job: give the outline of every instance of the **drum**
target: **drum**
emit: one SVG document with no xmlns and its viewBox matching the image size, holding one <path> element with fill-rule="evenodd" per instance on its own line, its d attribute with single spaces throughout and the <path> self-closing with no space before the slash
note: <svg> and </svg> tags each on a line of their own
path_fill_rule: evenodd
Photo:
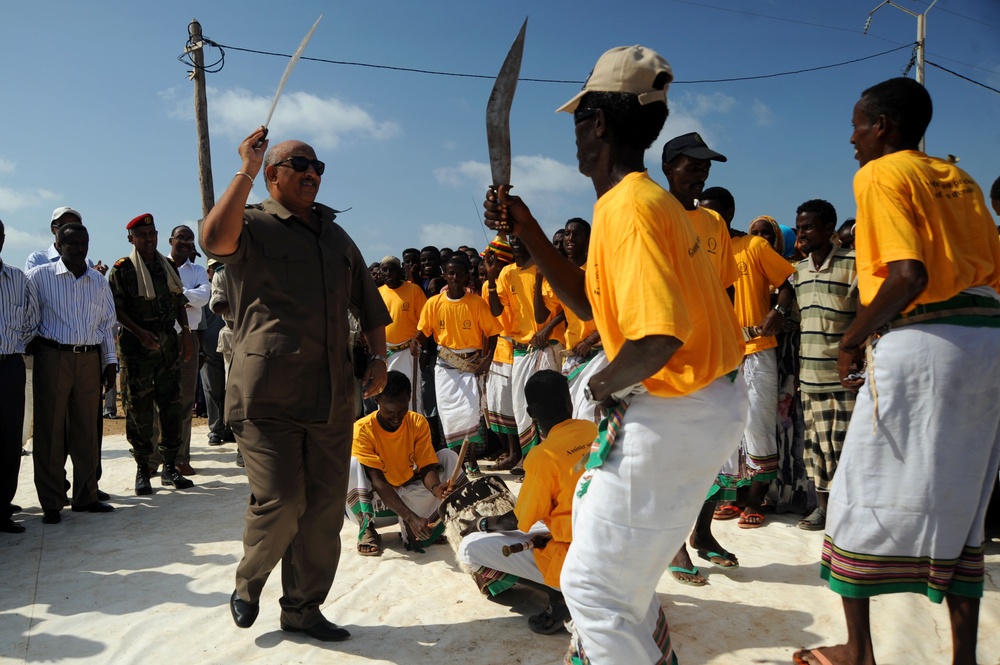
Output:
<svg viewBox="0 0 1000 665">
<path fill-rule="evenodd" d="M 443 502 L 438 511 L 440 519 L 444 522 L 447 539 L 453 550 L 457 553 L 462 538 L 461 533 L 464 527 L 463 521 L 477 521 L 483 517 L 504 515 L 514 509 L 516 499 L 499 476 L 489 475 L 469 482 L 459 487 Z"/>
</svg>

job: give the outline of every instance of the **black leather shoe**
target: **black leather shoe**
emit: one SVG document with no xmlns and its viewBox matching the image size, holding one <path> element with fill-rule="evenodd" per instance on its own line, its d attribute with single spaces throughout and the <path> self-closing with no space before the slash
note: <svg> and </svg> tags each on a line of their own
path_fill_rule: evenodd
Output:
<svg viewBox="0 0 1000 665">
<path fill-rule="evenodd" d="M 107 493 L 98 489 L 97 492 L 97 497 L 98 501 L 103 501 L 105 502 L 110 500 L 110 495 Z"/>
<path fill-rule="evenodd" d="M 350 638 L 350 633 L 345 629 L 340 627 L 322 617 L 320 621 L 308 627 L 302 628 L 297 628 L 282 622 L 280 627 L 282 631 L 293 633 L 303 633 L 316 640 L 326 642 L 335 642 L 344 641 Z"/>
<path fill-rule="evenodd" d="M 164 486 L 172 486 L 178 489 L 187 489 L 193 487 L 194 483 L 185 477 L 179 472 L 174 464 L 165 463 L 161 475 L 161 484 Z"/>
<path fill-rule="evenodd" d="M 219 434 L 215 433 L 210 433 L 208 437 L 208 446 L 215 446 L 222 445 L 224 442 L 222 438 Z"/>
<path fill-rule="evenodd" d="M 231 429 L 227 428 L 222 435 L 222 441 L 230 443 L 236 443 L 236 439 L 235 435 Z"/>
<path fill-rule="evenodd" d="M 7 520 L 0 521 L 0 532 L 16 534 L 25 532 L 25 527 L 8 518 Z"/>
<path fill-rule="evenodd" d="M 57 524 L 61 522 L 61 511 L 55 509 L 50 510 L 46 510 L 44 511 L 42 520 L 44 524 Z"/>
<path fill-rule="evenodd" d="M 242 600 L 234 589 L 230 602 L 231 614 L 236 625 L 241 628 L 248 628 L 253 625 L 259 613 L 259 603 L 252 603 Z"/>
<path fill-rule="evenodd" d="M 152 494 L 152 489 L 150 479 L 149 469 L 146 463 L 138 463 L 135 481 L 135 492 L 137 496 L 149 495 Z"/>
<path fill-rule="evenodd" d="M 111 505 L 101 501 L 95 501 L 95 502 L 82 506 L 72 506 L 71 511 L 76 512 L 103 513 L 113 512 L 116 509 Z"/>
</svg>

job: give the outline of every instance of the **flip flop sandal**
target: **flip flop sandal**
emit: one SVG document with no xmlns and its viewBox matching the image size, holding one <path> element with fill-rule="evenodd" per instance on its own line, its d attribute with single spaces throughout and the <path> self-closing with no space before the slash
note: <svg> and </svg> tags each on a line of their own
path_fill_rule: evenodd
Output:
<svg viewBox="0 0 1000 665">
<path fill-rule="evenodd" d="M 734 568 L 739 567 L 739 563 L 735 555 L 728 551 L 716 552 L 704 550 L 697 550 L 697 556 L 718 566 L 726 568 Z"/>
<path fill-rule="evenodd" d="M 380 557 L 383 553 L 381 546 L 381 535 L 377 533 L 374 539 L 367 535 L 357 546 L 358 555 L 372 557 Z M 370 549 L 362 550 L 363 547 L 375 549 Z"/>
<path fill-rule="evenodd" d="M 740 516 L 741 510 L 740 508 L 734 505 L 727 505 L 723 506 L 717 507 L 713 513 L 713 520 L 727 520 L 736 518 Z"/>
<path fill-rule="evenodd" d="M 763 526 L 765 520 L 764 515 L 758 512 L 748 512 L 744 511 L 740 513 L 740 518 L 738 522 L 738 526 L 743 529 L 755 529 Z M 755 523 L 747 520 L 754 517 L 759 518 L 759 521 Z"/>
<path fill-rule="evenodd" d="M 682 579 L 678 574 L 685 574 L 693 576 L 697 576 L 700 574 L 696 566 L 689 569 L 687 569 L 680 566 L 670 566 L 669 570 L 675 580 L 684 585 L 688 585 L 696 587 L 701 587 L 708 584 L 708 580 L 703 578 L 699 582 L 697 579 L 691 580 Z"/>
<path fill-rule="evenodd" d="M 535 615 L 530 616 L 528 620 L 528 627 L 533 633 L 549 635 L 565 629 L 565 622 L 569 618 L 570 614 L 566 605 L 562 604 L 554 607 L 551 605 L 547 606 L 545 612 Z"/>
</svg>

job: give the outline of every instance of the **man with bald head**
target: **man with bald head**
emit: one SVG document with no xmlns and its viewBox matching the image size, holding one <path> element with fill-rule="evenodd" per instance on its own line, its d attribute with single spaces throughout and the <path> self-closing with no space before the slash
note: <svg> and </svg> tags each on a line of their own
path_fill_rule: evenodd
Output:
<svg viewBox="0 0 1000 665">
<path fill-rule="evenodd" d="M 337 211 L 315 202 L 325 167 L 308 144 L 290 140 L 268 149 L 263 126 L 239 144 L 242 166 L 199 230 L 205 253 L 225 264 L 232 288 L 229 298 L 234 321 L 233 360 L 226 397 L 227 417 L 244 457 L 251 494 L 245 517 L 244 556 L 238 567 L 230 607 L 236 625 L 248 629 L 258 616 L 261 591 L 274 565 L 282 561 L 281 630 L 302 633 L 322 642 L 349 639 L 349 632 L 324 618 L 319 609 L 331 587 L 338 563 L 352 441 L 354 377 L 349 340 L 348 310 L 358 318 L 371 350 L 370 361 L 362 380 L 365 398 L 379 394 L 386 383 L 386 325 L 392 322 L 362 255 L 347 233 L 334 221 Z M 270 196 L 257 205 L 245 206 L 257 174 L 262 175 Z"/>
</svg>

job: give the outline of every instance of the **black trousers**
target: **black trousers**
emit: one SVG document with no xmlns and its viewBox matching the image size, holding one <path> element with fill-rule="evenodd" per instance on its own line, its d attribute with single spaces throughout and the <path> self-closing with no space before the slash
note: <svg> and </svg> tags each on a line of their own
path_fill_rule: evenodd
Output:
<svg viewBox="0 0 1000 665">
<path fill-rule="evenodd" d="M 19 354 L 0 355 L 0 521 L 9 519 L 11 512 L 10 505 L 16 493 L 21 460 L 22 444 L 21 439 L 25 405 L 25 389 L 26 375 L 23 356 Z"/>
</svg>

